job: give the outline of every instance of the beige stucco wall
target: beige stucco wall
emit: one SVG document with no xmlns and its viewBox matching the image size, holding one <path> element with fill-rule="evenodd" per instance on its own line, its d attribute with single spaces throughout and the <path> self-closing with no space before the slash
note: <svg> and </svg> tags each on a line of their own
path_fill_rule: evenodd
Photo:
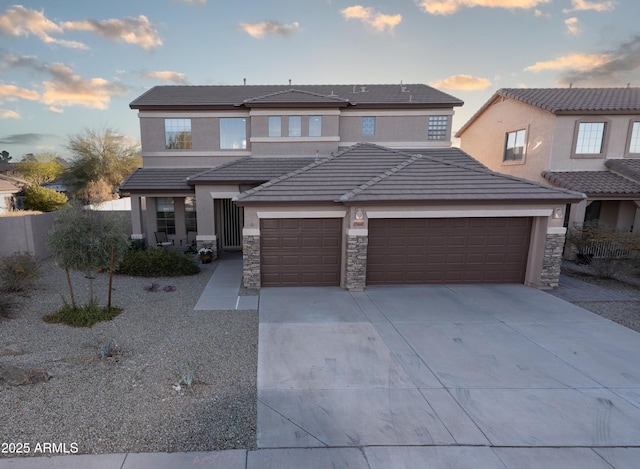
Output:
<svg viewBox="0 0 640 469">
<path fill-rule="evenodd" d="M 555 137 L 554 115 L 511 99 L 497 101 L 486 109 L 461 136 L 460 148 L 491 169 L 495 171 L 543 183 L 547 182 L 541 175 L 542 171 L 548 169 Z M 525 156 L 521 162 L 503 162 L 506 133 L 526 129 Z"/>
<path fill-rule="evenodd" d="M 597 170 L 602 171 L 606 169 L 604 165 L 605 158 L 621 158 L 625 157 L 628 141 L 628 134 L 630 130 L 630 122 L 639 119 L 639 117 L 626 115 L 620 116 L 613 115 L 601 116 L 558 116 L 555 125 L 555 143 L 552 151 L 549 169 L 553 171 L 586 171 Z M 579 119 L 595 122 L 606 121 L 608 135 L 606 139 L 606 146 L 602 156 L 572 157 L 572 153 L 576 124 Z"/>
</svg>

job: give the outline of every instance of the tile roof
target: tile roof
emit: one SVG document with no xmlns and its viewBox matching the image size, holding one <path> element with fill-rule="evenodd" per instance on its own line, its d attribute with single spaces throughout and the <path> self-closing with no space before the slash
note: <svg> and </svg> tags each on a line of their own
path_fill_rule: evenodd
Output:
<svg viewBox="0 0 640 469">
<path fill-rule="evenodd" d="M 605 166 L 606 166 L 614 171 L 632 179 L 634 179 L 640 182 L 640 159 L 607 159 L 605 162 Z"/>
<path fill-rule="evenodd" d="M 463 154 L 461 150 L 454 148 L 431 149 L 415 155 L 370 144 L 362 143 L 328 159 L 307 166 L 245 192 L 236 198 L 241 203 L 254 202 L 399 201 L 463 200 L 468 201 L 523 201 L 550 200 L 567 202 L 580 200 L 583 195 L 496 173 L 484 168 L 448 160 L 447 156 Z"/>
<path fill-rule="evenodd" d="M 553 184 L 567 189 L 585 193 L 589 197 L 640 197 L 640 184 L 632 181 L 626 178 L 608 171 L 583 171 L 559 172 L 543 171 L 542 176 Z"/>
<path fill-rule="evenodd" d="M 155 86 L 130 103 L 131 109 L 145 109 L 238 107 L 257 102 L 282 103 L 296 103 L 316 105 L 322 102 L 341 106 L 347 103 L 351 105 L 378 105 L 391 104 L 396 105 L 445 107 L 461 106 L 464 102 L 450 95 L 423 84 L 390 85 L 367 84 L 363 85 L 262 85 L 240 86 Z"/>
<path fill-rule="evenodd" d="M 616 88 L 571 88 L 528 89 L 524 88 L 508 89 L 501 89 L 497 91 L 497 95 L 514 99 L 550 112 L 555 114 L 570 113 L 610 112 L 614 113 L 621 112 L 635 113 L 640 111 L 640 88 L 636 87 Z"/>
<path fill-rule="evenodd" d="M 163 192 L 176 191 L 186 191 L 193 192 L 192 186 L 187 182 L 187 178 L 193 175 L 207 170 L 207 168 L 138 168 L 120 185 L 120 191 L 125 193 L 132 192 L 165 191 Z"/>
<path fill-rule="evenodd" d="M 489 107 L 497 100 L 503 98 L 510 98 L 557 115 L 566 114 L 570 115 L 579 114 L 635 114 L 640 112 L 640 87 L 612 88 L 573 88 L 503 88 L 496 91 L 493 95 L 455 134 L 457 138 Z"/>
<path fill-rule="evenodd" d="M 199 173 L 195 173 L 190 178 L 190 183 L 228 182 L 243 183 L 262 183 L 305 166 L 315 161 L 315 157 L 246 157 Z"/>
<path fill-rule="evenodd" d="M 29 184 L 24 180 L 0 174 L 0 193 L 16 193 L 21 191 L 25 185 Z"/>
</svg>

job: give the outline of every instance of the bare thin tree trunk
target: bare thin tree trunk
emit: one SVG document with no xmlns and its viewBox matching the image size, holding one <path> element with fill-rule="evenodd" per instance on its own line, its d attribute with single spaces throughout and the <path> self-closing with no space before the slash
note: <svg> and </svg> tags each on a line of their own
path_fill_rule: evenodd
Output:
<svg viewBox="0 0 640 469">
<path fill-rule="evenodd" d="M 89 286 L 89 304 L 92 304 L 94 300 L 93 289 L 93 283 L 94 277 L 91 270 L 87 270 L 86 274 L 85 275 L 88 280 Z"/>
<path fill-rule="evenodd" d="M 115 254 L 115 247 L 112 246 L 111 251 L 110 259 L 109 274 L 109 279 L 108 300 L 108 308 L 110 311 L 111 307 L 112 285 L 113 275 L 114 256 Z"/>
<path fill-rule="evenodd" d="M 73 291 L 72 285 L 68 268 L 65 268 L 65 270 L 67 281 L 69 287 L 71 300 L 72 306 L 75 310 L 76 306 L 75 299 Z"/>
</svg>

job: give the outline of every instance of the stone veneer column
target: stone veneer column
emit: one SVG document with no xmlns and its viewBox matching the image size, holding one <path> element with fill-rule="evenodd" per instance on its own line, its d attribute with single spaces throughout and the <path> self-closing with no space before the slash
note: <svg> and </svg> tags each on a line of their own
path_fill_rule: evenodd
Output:
<svg viewBox="0 0 640 469">
<path fill-rule="evenodd" d="M 364 290 L 366 283 L 367 257 L 368 236 L 346 235 L 346 262 L 345 275 L 346 289 L 350 291 L 360 291 Z"/>
<path fill-rule="evenodd" d="M 565 234 L 547 234 L 546 239 L 544 256 L 540 282 L 540 288 L 545 289 L 551 289 L 557 287 L 559 284 L 560 271 L 565 240 Z"/>
<path fill-rule="evenodd" d="M 260 236 L 256 235 L 243 235 L 243 287 L 259 289 L 261 285 L 260 258 Z"/>
</svg>

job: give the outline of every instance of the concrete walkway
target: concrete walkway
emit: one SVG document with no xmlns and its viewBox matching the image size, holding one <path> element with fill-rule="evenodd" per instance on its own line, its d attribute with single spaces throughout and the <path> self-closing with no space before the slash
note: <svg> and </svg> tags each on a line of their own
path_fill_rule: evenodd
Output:
<svg viewBox="0 0 640 469">
<path fill-rule="evenodd" d="M 334 288 L 262 289 L 259 301 L 260 320 L 257 449 L 213 452 L 86 455 L 4 459 L 0 455 L 0 468 L 121 469 L 202 467 L 215 469 L 320 468 L 392 469 L 397 468 L 637 468 L 640 452 L 640 335 L 547 293 L 516 285 L 373 287 L 357 294 Z M 196 307 L 203 310 L 244 309 L 239 294 L 241 257 L 222 258 Z"/>
</svg>

